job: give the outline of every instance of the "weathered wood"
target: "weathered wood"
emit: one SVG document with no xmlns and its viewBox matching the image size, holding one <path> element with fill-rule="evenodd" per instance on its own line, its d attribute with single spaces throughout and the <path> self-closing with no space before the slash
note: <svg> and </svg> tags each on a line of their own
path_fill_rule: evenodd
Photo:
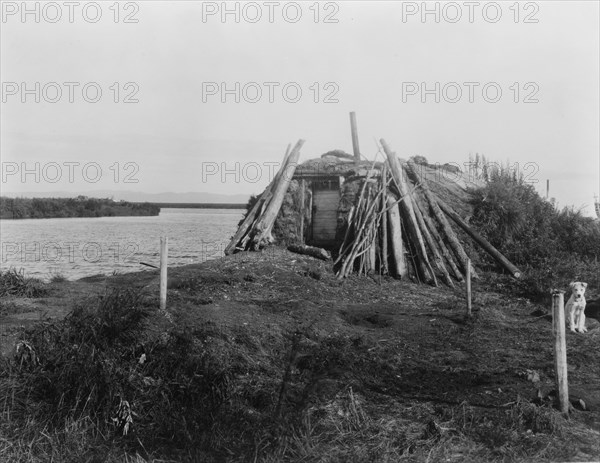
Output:
<svg viewBox="0 0 600 463">
<path fill-rule="evenodd" d="M 452 271 L 453 276 L 459 281 L 463 281 L 463 276 L 457 266 L 451 252 L 447 247 L 437 229 L 433 220 L 428 213 L 427 201 L 419 196 L 418 194 L 415 194 L 415 199 L 417 204 L 421 210 L 423 218 L 429 231 L 437 244 L 438 249 L 448 264 L 448 265 Z"/>
<path fill-rule="evenodd" d="M 301 149 L 305 141 L 301 139 L 296 144 L 289 157 L 287 164 L 283 170 L 281 175 L 273 188 L 272 197 L 260 218 L 254 227 L 255 233 L 251 241 L 251 247 L 256 250 L 272 241 L 271 236 L 271 230 L 283 202 L 284 196 L 287 191 L 297 165 Z"/>
<path fill-rule="evenodd" d="M 308 218 L 307 216 L 308 222 L 306 229 L 307 227 L 307 239 L 304 241 L 308 241 L 312 240 L 313 233 L 312 228 L 313 230 L 313 193 L 312 189 L 308 189 L 308 196 L 309 194 L 307 210 Z"/>
<path fill-rule="evenodd" d="M 381 218 L 381 247 L 380 274 L 386 275 L 389 273 L 388 266 L 388 238 L 387 229 L 388 227 L 387 222 L 388 213 L 386 212 L 388 195 L 387 194 L 387 167 L 384 163 L 382 170 L 382 186 L 383 190 L 382 197 L 382 211 L 384 211 Z"/>
<path fill-rule="evenodd" d="M 400 207 L 401 215 L 404 221 L 409 238 L 414 245 L 416 251 L 415 262 L 418 268 L 418 273 L 424 282 L 429 283 L 433 283 L 433 277 L 428 268 L 429 262 L 423 240 L 412 205 L 412 201 L 400 201 Z M 396 155 L 390 148 L 385 140 L 381 139 L 380 141 L 388 160 L 391 174 L 399 191 L 400 196 L 403 197 L 410 193 L 403 176 L 402 168 Z"/>
<path fill-rule="evenodd" d="M 367 239 L 365 231 L 368 219 L 368 197 L 363 201 L 365 194 L 365 188 L 363 188 L 357 205 L 355 211 L 355 217 L 353 221 L 353 226 L 354 232 L 352 235 L 352 240 L 345 249 L 342 250 L 337 260 L 343 262 L 338 273 L 338 279 L 345 278 L 351 272 L 354 267 L 354 263 L 357 258 L 365 252 L 363 249 Z M 359 273 L 362 270 L 359 264 Z"/>
<path fill-rule="evenodd" d="M 443 264 L 441 261 L 441 257 L 436 256 L 436 250 L 433 243 L 431 236 L 427 230 L 421 213 L 412 195 L 407 196 L 411 202 L 420 231 L 421 229 L 421 234 L 428 247 L 431 252 L 434 261 L 439 270 L 442 271 L 441 269 Z M 428 259 L 427 265 L 428 269 L 431 274 L 434 286 L 438 286 L 437 278 L 431 264 Z"/>
<path fill-rule="evenodd" d="M 300 210 L 299 239 L 300 243 L 304 243 L 304 225 L 305 203 L 305 194 L 306 182 L 303 178 L 300 182 Z"/>
<path fill-rule="evenodd" d="M 290 165 L 292 153 L 290 151 L 291 144 L 288 145 L 282 167 L 276 174 L 274 180 L 273 185 L 262 204 L 260 211 L 252 227 L 254 231 L 253 236 L 248 235 L 244 242 L 244 247 L 246 247 L 248 243 L 256 234 L 256 226 L 263 217 L 273 199 L 276 190 L 283 176 L 288 175 L 287 171 Z M 266 232 L 265 232 L 263 240 L 266 242 L 271 243 L 273 240 L 271 232 L 274 221 Z M 294 171 L 297 166 L 297 161 L 294 165 Z M 290 175 L 290 183 L 293 175 Z"/>
<path fill-rule="evenodd" d="M 288 246 L 288 250 L 295 253 L 309 256 L 326 261 L 331 259 L 331 255 L 330 252 L 322 248 L 310 246 L 302 244 L 293 244 Z"/>
<path fill-rule="evenodd" d="M 375 271 L 376 269 L 376 252 L 377 248 L 376 243 L 377 240 L 376 235 L 376 229 L 374 229 L 372 233 L 372 240 L 369 246 L 367 272 Z"/>
<path fill-rule="evenodd" d="M 466 268 L 468 257 L 464 249 L 439 206 L 437 200 L 429 188 L 427 180 L 424 178 L 419 178 L 421 187 L 424 194 L 435 217 L 440 225 L 445 236 L 449 247 L 454 253 L 462 269 L 462 273 L 466 275 Z M 472 267 L 472 278 L 478 278 L 477 272 Z M 412 166 L 410 173 L 416 174 L 417 170 Z M 412 162 L 410 160 L 407 165 L 411 166 Z"/>
<path fill-rule="evenodd" d="M 438 204 L 443 211 L 459 225 L 462 229 L 500 264 L 516 278 L 521 277 L 521 271 L 515 266 L 493 246 L 484 238 L 481 236 L 465 223 L 462 219 L 451 207 L 439 200 L 438 199 Z"/>
<path fill-rule="evenodd" d="M 351 206 L 351 207 L 348 213 L 347 220 L 346 228 L 343 240 L 338 251 L 338 257 L 334 263 L 334 265 L 338 263 L 341 259 L 349 237 L 350 236 L 350 232 L 352 228 L 353 218 L 355 210 L 355 206 Z"/>
<path fill-rule="evenodd" d="M 448 286 L 454 288 L 454 284 L 445 265 L 440 251 L 430 231 L 424 218 L 424 214 L 415 196 L 413 197 L 415 214 L 423 235 L 433 257 L 433 260 L 438 270 L 442 273 L 444 280 Z"/>
<path fill-rule="evenodd" d="M 335 265 L 342 261 L 350 256 L 357 240 L 357 233 L 362 233 L 366 216 L 365 217 L 364 210 L 365 212 L 364 203 L 368 199 L 367 190 L 367 185 L 370 185 L 368 176 L 363 182 L 360 191 L 357 204 L 351 207 L 347 222 L 348 223 L 343 241 L 340 247 L 337 258 L 333 265 Z M 354 234 L 353 239 L 349 240 L 352 235 L 350 234 L 351 230 L 354 230 Z M 342 265 L 342 269 L 344 268 L 345 262 Z M 338 275 L 344 276 L 339 273 Z"/>
<path fill-rule="evenodd" d="M 168 256 L 168 237 L 160 237 L 160 289 L 159 293 L 160 299 L 160 309 L 162 312 L 166 311 L 167 289 L 167 278 Z"/>
<path fill-rule="evenodd" d="M 369 239 L 371 235 L 371 231 L 377 227 L 380 214 L 373 210 L 380 201 L 381 189 L 377 194 L 374 199 L 370 199 L 370 195 L 367 191 L 365 202 L 361 201 L 366 189 L 363 189 L 356 208 L 355 217 L 355 231 L 353 240 L 351 245 L 342 251 L 336 262 L 342 261 L 342 265 L 338 273 L 338 280 L 346 277 L 353 269 L 355 260 L 369 251 Z"/>
<path fill-rule="evenodd" d="M 400 219 L 399 207 L 391 196 L 387 196 L 387 205 L 389 222 L 390 239 L 391 243 L 395 274 L 402 279 L 406 277 L 408 271 L 404 251 L 404 246 L 402 240 L 401 220 Z"/>
<path fill-rule="evenodd" d="M 281 167 L 267 187 L 256 202 L 252 209 L 247 213 L 244 220 L 227 246 L 224 251 L 224 255 L 229 255 L 234 253 L 238 247 L 238 245 L 244 238 L 258 217 L 260 217 L 259 213 L 265 204 L 271 197 L 271 192 L 281 175 L 282 171 L 286 168 L 290 153 L 291 144 L 288 144 Z"/>
<path fill-rule="evenodd" d="M 351 131 L 353 150 L 354 155 L 354 159 L 356 163 L 360 162 L 360 153 L 358 136 L 357 127 L 356 116 L 355 112 L 350 112 Z"/>
<path fill-rule="evenodd" d="M 467 312 L 466 314 L 469 319 L 472 315 L 472 303 L 471 280 L 471 263 L 470 258 L 467 262 L 466 277 L 466 290 L 467 308 Z"/>
<path fill-rule="evenodd" d="M 553 333 L 555 338 L 554 349 L 554 357 L 556 381 L 556 385 L 558 392 L 558 398 L 560 410 L 566 418 L 569 414 L 569 399 L 567 369 L 567 358 L 565 328 L 564 299 L 564 291 L 554 290 L 552 296 Z"/>
</svg>

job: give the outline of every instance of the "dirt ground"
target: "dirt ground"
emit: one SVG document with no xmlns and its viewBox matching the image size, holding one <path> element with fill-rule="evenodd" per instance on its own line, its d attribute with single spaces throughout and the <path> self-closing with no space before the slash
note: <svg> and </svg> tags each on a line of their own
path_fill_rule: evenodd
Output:
<svg viewBox="0 0 600 463">
<path fill-rule="evenodd" d="M 385 277 L 351 277 L 344 281 L 337 281 L 329 264 L 276 247 L 260 253 L 244 253 L 201 264 L 169 269 L 168 308 L 177 324 L 191 328 L 209 323 L 224 334 L 227 342 L 236 343 L 242 337 L 265 340 L 272 336 L 274 344 L 292 333 L 296 333 L 300 343 L 291 376 L 301 378 L 303 374 L 303 361 L 317 341 L 322 343 L 330 339 L 347 339 L 346 351 L 351 358 L 338 361 L 326 360 L 310 393 L 314 397 L 333 395 L 345 387 L 362 397 L 365 412 L 377 418 L 394 416 L 404 420 L 422 420 L 419 407 L 427 406 L 431 417 L 438 413 L 438 423 L 444 422 L 444 413 L 464 407 L 477 411 L 478 420 L 493 419 L 521 400 L 546 406 L 553 399 L 553 342 L 551 317 L 547 314 L 549 307 L 512 295 L 512 281 L 507 277 L 484 273 L 481 279 L 473 282 L 473 318 L 465 320 L 464 287 L 458 284 L 456 289 L 431 287 Z M 565 450 L 565 461 L 596 461 L 600 459 L 600 324 L 592 318 L 587 324 L 589 332 L 583 335 L 567 332 L 569 389 L 574 406 L 569 421 L 575 437 L 572 449 Z M 145 271 L 139 273 L 52 283 L 49 296 L 38 299 L 4 298 L 0 301 L 0 344 L 3 355 L 9 355 L 19 328 L 39 321 L 63 317 L 74 302 L 114 287 L 135 288 L 158 295 L 158 271 Z M 255 363 L 268 362 L 269 353 L 262 343 L 250 355 Z M 492 438 L 490 449 L 503 447 L 502 439 L 495 443 Z M 296 393 L 292 379 L 289 394 L 292 403 Z M 460 455 L 449 455 L 448 461 L 461 461 Z M 590 296 L 594 297 L 599 288 L 590 288 Z"/>
</svg>

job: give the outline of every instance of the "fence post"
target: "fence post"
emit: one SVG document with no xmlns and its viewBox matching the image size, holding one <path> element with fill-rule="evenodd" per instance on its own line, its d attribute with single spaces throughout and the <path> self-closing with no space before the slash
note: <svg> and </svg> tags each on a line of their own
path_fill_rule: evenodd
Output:
<svg viewBox="0 0 600 463">
<path fill-rule="evenodd" d="M 466 281 L 466 287 L 467 309 L 467 316 L 469 319 L 472 315 L 472 302 L 471 279 L 471 260 L 467 258 L 466 273 L 465 277 Z"/>
<path fill-rule="evenodd" d="M 167 265 L 168 257 L 168 237 L 160 237 L 160 307 L 161 311 L 166 311 L 167 284 Z"/>
<path fill-rule="evenodd" d="M 564 291 L 554 290 L 552 294 L 553 333 L 555 338 L 554 349 L 555 371 L 558 394 L 559 405 L 561 413 L 567 418 L 569 414 L 569 399 L 567 373 L 567 363 L 566 348 L 565 325 L 564 300 Z"/>
</svg>

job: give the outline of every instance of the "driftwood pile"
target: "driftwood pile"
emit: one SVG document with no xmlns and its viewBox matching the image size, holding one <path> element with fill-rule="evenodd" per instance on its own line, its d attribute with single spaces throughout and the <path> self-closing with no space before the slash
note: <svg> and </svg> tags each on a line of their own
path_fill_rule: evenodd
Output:
<svg viewBox="0 0 600 463">
<path fill-rule="evenodd" d="M 380 144 L 387 160 L 376 168 L 367 170 L 354 203 L 348 214 L 339 248 L 332 250 L 335 258 L 334 268 L 339 279 L 346 278 L 350 273 L 391 275 L 401 278 L 411 277 L 418 281 L 438 286 L 441 281 L 452 288 L 455 281 L 464 281 L 469 267 L 473 279 L 478 277 L 461 242 L 450 224 L 449 218 L 455 223 L 514 277 L 520 278 L 520 271 L 487 241 L 473 230 L 452 208 L 433 193 L 429 187 L 428 182 L 411 161 L 401 161 L 382 138 Z M 250 250 L 256 251 L 274 242 L 272 229 L 295 171 L 304 140 L 299 140 L 291 152 L 289 145 L 280 170 L 249 212 L 225 250 L 225 254 Z M 291 251 L 327 260 L 331 257 L 328 251 L 299 242 L 290 246 Z"/>
<path fill-rule="evenodd" d="M 339 279 L 344 278 L 354 271 L 366 274 L 372 273 L 393 274 L 401 278 L 411 275 L 417 280 L 438 286 L 440 279 L 449 286 L 454 286 L 453 280 L 463 281 L 469 264 L 469 258 L 446 216 L 456 223 L 499 263 L 517 279 L 521 272 L 487 241 L 468 226 L 454 210 L 431 192 L 426 179 L 421 177 L 417 168 L 411 161 L 401 162 L 382 138 L 381 143 L 387 159 L 381 171 L 380 179 L 365 178 L 356 206 L 351 209 L 344 239 L 335 262 Z M 471 275 L 477 279 L 477 272 L 471 267 Z"/>
</svg>

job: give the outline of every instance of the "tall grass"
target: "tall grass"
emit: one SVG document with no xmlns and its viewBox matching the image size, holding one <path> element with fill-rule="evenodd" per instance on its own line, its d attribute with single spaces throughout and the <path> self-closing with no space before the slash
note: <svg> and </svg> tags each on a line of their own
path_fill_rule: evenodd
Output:
<svg viewBox="0 0 600 463">
<path fill-rule="evenodd" d="M 30 298 L 42 297 L 48 293 L 47 288 L 41 280 L 25 276 L 24 269 L 17 270 L 16 268 L 12 267 L 5 271 L 0 271 L 0 297 L 11 296 L 18 296 Z"/>
</svg>

